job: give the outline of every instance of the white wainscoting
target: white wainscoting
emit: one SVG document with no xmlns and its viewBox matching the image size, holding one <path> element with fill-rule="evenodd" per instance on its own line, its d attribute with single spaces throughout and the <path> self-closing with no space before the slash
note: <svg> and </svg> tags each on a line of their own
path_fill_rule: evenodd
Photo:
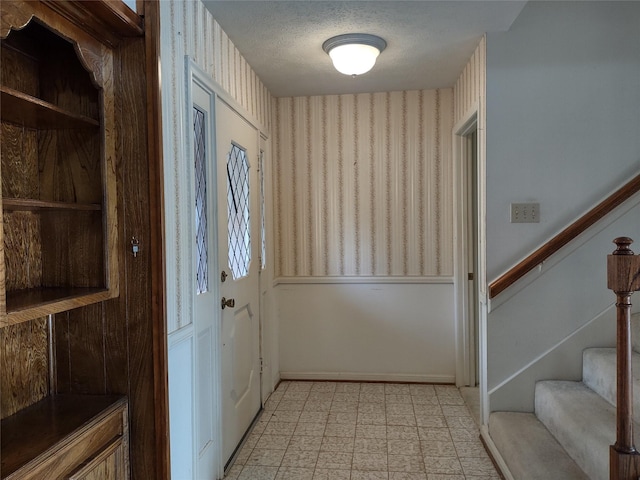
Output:
<svg viewBox="0 0 640 480">
<path fill-rule="evenodd" d="M 193 326 L 188 326 L 169 335 L 168 340 L 168 360 L 169 370 L 168 375 L 169 387 L 171 462 L 171 474 L 174 479 L 187 479 L 193 477 L 195 460 L 193 438 L 194 409 L 193 366 Z"/>
<path fill-rule="evenodd" d="M 386 283 L 379 278 L 377 283 L 354 283 L 348 279 L 320 280 L 321 283 L 300 283 L 282 278 L 275 288 L 279 320 L 280 371 L 282 379 L 309 379 L 454 383 L 456 369 L 454 307 L 454 291 L 452 278 L 441 277 L 429 280 L 406 277 L 404 284 L 395 278 Z"/>
</svg>

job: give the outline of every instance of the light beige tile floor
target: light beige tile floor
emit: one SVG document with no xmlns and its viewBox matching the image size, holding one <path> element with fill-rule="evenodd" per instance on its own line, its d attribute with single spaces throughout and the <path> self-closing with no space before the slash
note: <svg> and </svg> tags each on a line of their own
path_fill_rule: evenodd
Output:
<svg viewBox="0 0 640 480">
<path fill-rule="evenodd" d="M 285 382 L 269 398 L 261 417 L 250 434 L 225 478 L 231 480 L 472 480 L 496 480 L 500 478 L 480 441 L 478 428 L 457 388 L 450 386 L 366 383 L 322 382 Z"/>
</svg>

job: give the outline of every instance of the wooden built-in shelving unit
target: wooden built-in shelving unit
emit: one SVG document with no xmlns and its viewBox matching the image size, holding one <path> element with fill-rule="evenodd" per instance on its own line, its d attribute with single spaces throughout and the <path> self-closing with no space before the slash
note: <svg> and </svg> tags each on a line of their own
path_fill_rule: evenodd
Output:
<svg viewBox="0 0 640 480">
<path fill-rule="evenodd" d="M 77 386 L 57 385 L 58 371 L 57 358 L 67 346 L 56 342 L 69 311 L 107 301 L 119 295 L 118 259 L 115 250 L 118 235 L 116 205 L 114 60 L 111 48 L 50 10 L 40 2 L 2 1 L 0 59 L 0 177 L 1 181 L 0 220 L 0 323 L 2 382 L 0 477 L 7 480 L 52 478 L 121 480 L 129 478 L 128 401 L 123 395 L 58 395 L 60 390 L 92 393 L 77 376 L 68 380 L 80 382 Z M 73 4 L 74 15 L 82 12 L 86 5 Z M 55 11 L 64 12 L 67 5 L 55 3 Z M 90 343 L 93 333 L 88 328 L 85 341 Z M 94 318 L 100 333 L 102 318 Z"/>
<path fill-rule="evenodd" d="M 113 92 L 110 86 L 111 64 L 98 64 L 98 71 L 88 71 L 73 44 L 35 20 L 18 29 L 10 31 L 1 48 L 3 71 L 0 83 L 2 170 L 3 253 L 0 257 L 0 276 L 4 273 L 5 292 L 0 291 L 0 326 L 15 324 L 112 298 L 118 294 L 117 260 L 114 251 L 117 232 L 115 213 L 115 181 L 111 155 L 114 149 L 113 133 L 105 126 L 113 124 Z"/>
</svg>

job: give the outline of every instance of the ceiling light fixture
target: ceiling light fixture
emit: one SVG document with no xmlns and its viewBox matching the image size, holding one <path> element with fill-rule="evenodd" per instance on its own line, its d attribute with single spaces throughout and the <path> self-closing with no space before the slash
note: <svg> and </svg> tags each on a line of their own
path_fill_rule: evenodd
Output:
<svg viewBox="0 0 640 480">
<path fill-rule="evenodd" d="M 323 44 L 323 50 L 331 57 L 334 66 L 340 73 L 353 76 L 364 74 L 373 68 L 379 54 L 385 49 L 387 45 L 385 40 L 375 35 L 356 33 L 335 36 L 327 40 Z"/>
</svg>

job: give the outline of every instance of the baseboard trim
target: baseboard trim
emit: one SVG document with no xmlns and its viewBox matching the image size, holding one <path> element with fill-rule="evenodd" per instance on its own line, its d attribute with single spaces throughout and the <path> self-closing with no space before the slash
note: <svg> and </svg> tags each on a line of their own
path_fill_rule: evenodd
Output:
<svg viewBox="0 0 640 480">
<path fill-rule="evenodd" d="M 504 480 L 515 480 L 499 451 L 489 434 L 488 428 L 485 424 L 480 427 L 480 435 L 481 439 L 493 460 L 494 464 L 499 471 L 499 473 Z"/>
<path fill-rule="evenodd" d="M 455 384 L 455 375 L 433 375 L 411 374 L 402 374 L 398 373 L 384 374 L 349 372 L 294 372 L 280 371 L 280 378 L 283 382 L 285 380 L 350 381 L 375 382 L 425 383 L 438 384 Z"/>
</svg>

